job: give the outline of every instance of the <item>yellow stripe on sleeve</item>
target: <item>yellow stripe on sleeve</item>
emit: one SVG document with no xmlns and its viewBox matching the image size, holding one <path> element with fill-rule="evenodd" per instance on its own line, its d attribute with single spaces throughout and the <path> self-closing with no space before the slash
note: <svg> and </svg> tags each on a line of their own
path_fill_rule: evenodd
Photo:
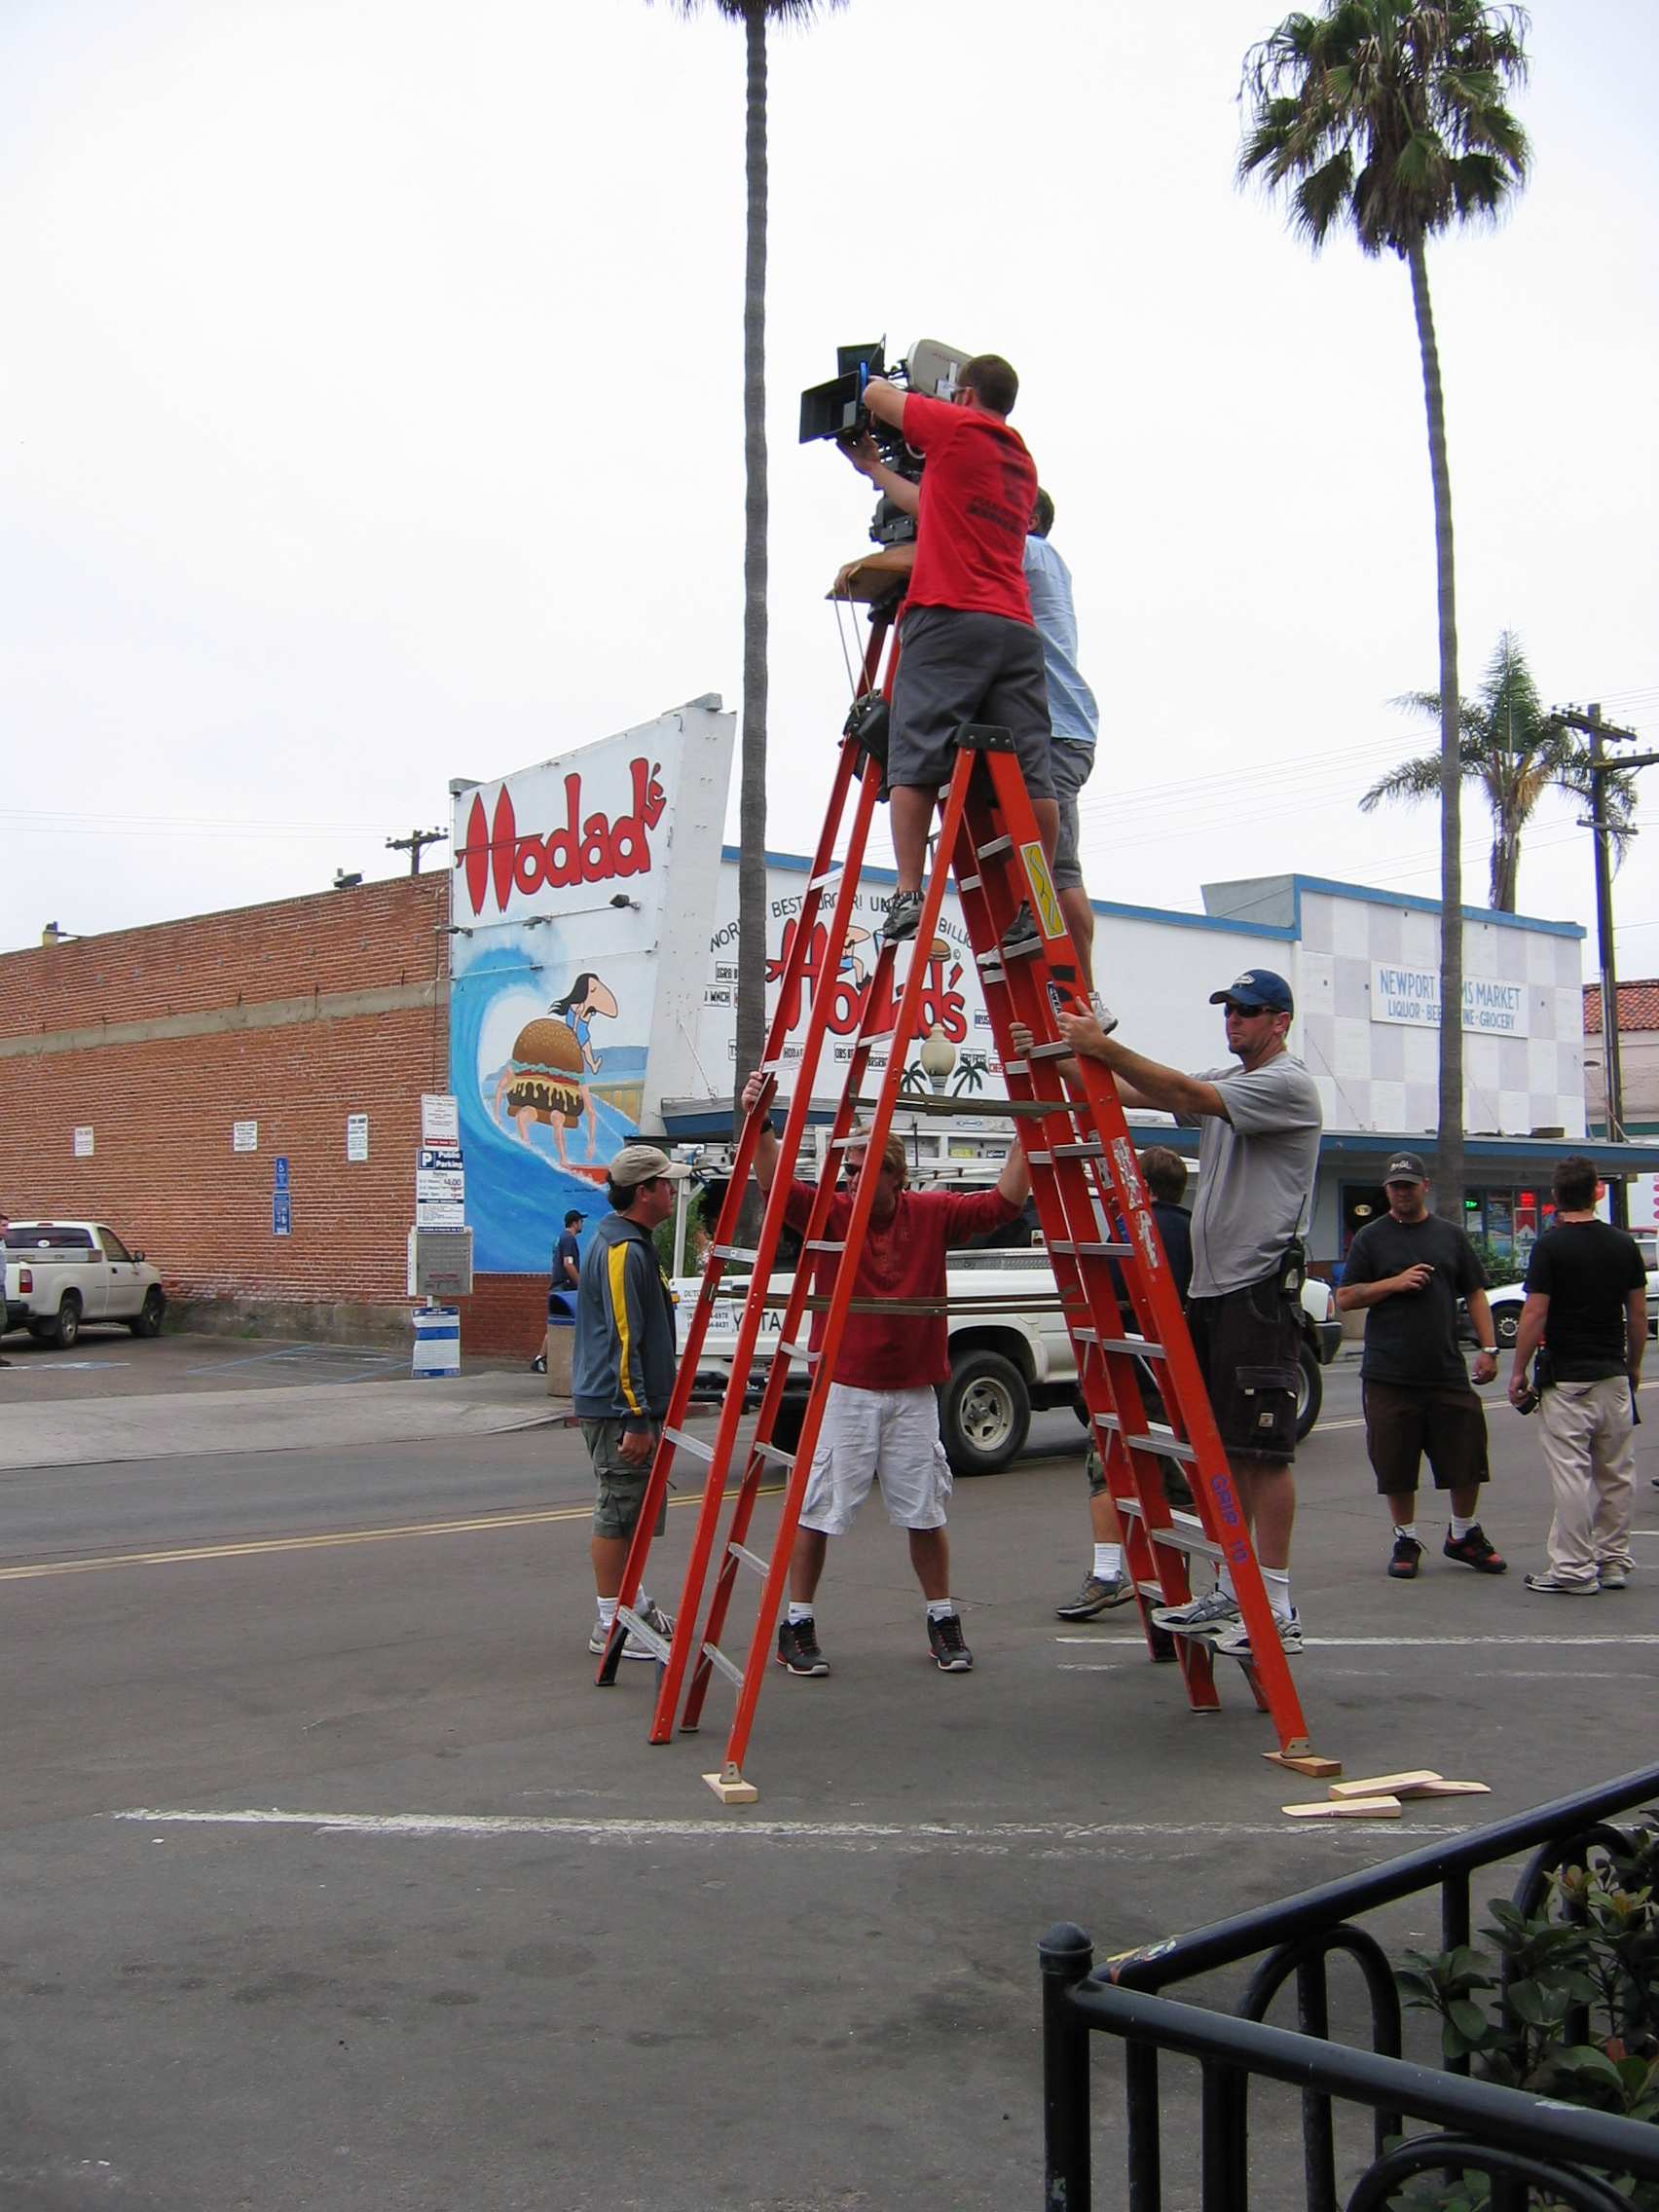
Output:
<svg viewBox="0 0 1659 2212">
<path fill-rule="evenodd" d="M 618 1242 L 610 1246 L 608 1257 L 609 1289 L 619 1346 L 619 1389 L 635 1416 L 643 1416 L 644 1411 L 636 1397 L 630 1382 L 631 1353 L 632 1349 L 625 1282 L 627 1243 Z"/>
</svg>

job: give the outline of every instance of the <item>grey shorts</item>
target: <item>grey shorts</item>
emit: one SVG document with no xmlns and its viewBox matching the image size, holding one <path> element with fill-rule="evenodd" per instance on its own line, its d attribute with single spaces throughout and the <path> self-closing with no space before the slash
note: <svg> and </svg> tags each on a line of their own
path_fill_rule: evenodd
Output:
<svg viewBox="0 0 1659 2212">
<path fill-rule="evenodd" d="M 1036 800 L 1053 797 L 1050 760 L 1051 739 L 1046 677 L 1040 641 L 1032 625 L 986 613 L 922 606 L 904 614 L 901 631 L 901 649 L 893 695 L 887 769 L 887 785 L 936 790 L 949 781 L 956 760 L 955 734 L 963 723 L 1002 725 L 1011 730 L 1029 795 Z"/>
<path fill-rule="evenodd" d="M 642 1511 L 651 1461 L 636 1466 L 621 1457 L 619 1448 L 624 1426 L 620 1419 L 583 1419 L 580 1424 L 596 1477 L 596 1496 L 592 1527 L 594 1535 L 606 1538 L 630 1538 Z M 660 1536 L 666 1524 L 666 1487 L 653 1533 Z"/>
<path fill-rule="evenodd" d="M 1056 889 L 1081 889 L 1084 881 L 1079 859 L 1078 794 L 1093 770 L 1095 747 L 1054 737 L 1051 749 L 1051 776 L 1059 813 L 1059 824 L 1052 874 Z"/>
</svg>

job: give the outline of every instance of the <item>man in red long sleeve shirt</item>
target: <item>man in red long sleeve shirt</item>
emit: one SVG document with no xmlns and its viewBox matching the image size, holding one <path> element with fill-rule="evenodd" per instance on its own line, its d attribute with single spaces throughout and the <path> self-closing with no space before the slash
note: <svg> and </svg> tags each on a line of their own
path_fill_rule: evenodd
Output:
<svg viewBox="0 0 1659 2212">
<path fill-rule="evenodd" d="M 890 1520 L 907 1531 L 911 1562 L 926 1601 L 930 1650 L 941 1672 L 968 1672 L 974 1664 L 949 1589 L 949 1555 L 944 1509 L 952 1483 L 940 1437 L 935 1389 L 949 1374 L 944 1300 L 947 1251 L 1016 1218 L 1031 1189 L 1024 1154 L 1015 1141 L 993 1189 L 970 1195 L 906 1190 L 903 1141 L 888 1137 L 853 1291 L 856 1299 L 939 1300 L 941 1310 L 931 1314 L 850 1313 L 844 1326 L 792 1556 L 789 1614 L 779 1628 L 778 1660 L 796 1676 L 825 1677 L 830 1670 L 817 1641 L 813 1604 L 830 1535 L 843 1533 L 877 1477 Z M 755 1168 L 762 1192 L 769 1192 L 778 1167 L 779 1147 L 768 1125 L 759 1138 Z M 793 1183 L 786 1216 L 793 1227 L 805 1226 L 814 1196 L 808 1185 Z M 850 1191 L 833 1198 L 824 1235 L 843 1236 L 854 1205 Z M 845 1154 L 847 1175 L 856 1183 L 868 1146 L 855 1137 Z M 832 1284 L 837 1255 L 820 1256 L 817 1289 L 826 1296 Z M 756 1073 L 745 1086 L 744 1109 L 754 1111 L 765 1080 Z M 827 1315 L 814 1314 L 812 1347 L 822 1342 Z"/>
</svg>

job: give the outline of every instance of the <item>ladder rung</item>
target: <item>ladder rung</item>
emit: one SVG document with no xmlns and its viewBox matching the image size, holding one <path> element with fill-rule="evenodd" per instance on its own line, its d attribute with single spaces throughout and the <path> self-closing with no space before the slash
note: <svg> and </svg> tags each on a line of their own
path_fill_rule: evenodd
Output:
<svg viewBox="0 0 1659 2212">
<path fill-rule="evenodd" d="M 778 1348 L 792 1357 L 809 1362 L 817 1360 L 821 1355 L 809 1347 L 786 1342 L 780 1339 Z"/>
<path fill-rule="evenodd" d="M 1066 1058 L 1074 1056 L 1074 1047 L 1063 1041 L 1035 1045 L 1023 1060 L 1005 1062 L 1007 1071 L 1021 1073 L 1027 1072 L 1029 1061 Z M 1071 1101 L 1055 1101 L 1048 1110 L 1088 1111 L 1087 1100 Z"/>
<path fill-rule="evenodd" d="M 982 861 L 1014 852 L 1014 841 L 1011 835 L 1005 833 L 976 848 L 977 857 Z"/>
<path fill-rule="evenodd" d="M 1145 1525 L 1145 1534 L 1152 1543 L 1192 1556 L 1201 1556 L 1218 1563 L 1225 1557 L 1222 1548 L 1202 1535 L 1200 1524 L 1195 1516 L 1175 1511 L 1171 1516 L 1171 1525 L 1163 1530 Z M 1119 1515 L 1145 1521 L 1144 1512 L 1138 1499 L 1114 1500 Z"/>
<path fill-rule="evenodd" d="M 629 1637 L 645 1645 L 662 1664 L 667 1662 L 670 1648 L 668 1641 L 645 1623 L 633 1609 L 618 1604 L 615 1618 L 626 1627 Z"/>
<path fill-rule="evenodd" d="M 755 1263 L 758 1261 L 759 1251 L 733 1246 L 714 1244 L 709 1247 L 710 1256 L 725 1261 Z"/>
<path fill-rule="evenodd" d="M 845 875 L 845 864 L 839 864 L 827 872 L 809 879 L 807 887 L 808 892 L 820 890 L 839 883 Z"/>
<path fill-rule="evenodd" d="M 1082 1159 L 1104 1158 L 1106 1149 L 1099 1137 L 1088 1140 L 1057 1145 L 1052 1148 L 1051 1157 L 1055 1159 Z"/>
<path fill-rule="evenodd" d="M 793 1470 L 795 1460 L 793 1454 L 770 1443 L 762 1443 L 757 1440 L 752 1445 L 752 1451 L 761 1457 Z"/>
<path fill-rule="evenodd" d="M 735 1686 L 741 1686 L 744 1679 L 744 1672 L 713 1643 L 706 1641 L 701 1645 L 702 1656 Z"/>
<path fill-rule="evenodd" d="M 1023 1118 L 1042 1119 L 1051 1115 L 1088 1109 L 1085 1101 L 1075 1109 L 1070 1101 L 1017 1100 L 1000 1097 L 977 1099 L 962 1096 L 942 1097 L 903 1096 L 895 1103 L 894 1114 L 948 1117 L 971 1115 L 981 1119 Z M 873 1111 L 879 1101 L 861 1095 L 848 1101 L 854 1111 Z"/>
<path fill-rule="evenodd" d="M 678 1449 L 686 1451 L 712 1465 L 715 1455 L 712 1447 L 676 1428 L 665 1426 L 660 1433 Z"/>
<path fill-rule="evenodd" d="M 734 1540 L 727 1543 L 728 1555 L 754 1569 L 763 1577 L 770 1571 L 770 1562 L 739 1542 Z"/>
<path fill-rule="evenodd" d="M 977 875 L 958 877 L 958 892 L 969 891 L 978 891 L 982 886 L 982 878 Z"/>
<path fill-rule="evenodd" d="M 1036 1313 L 1072 1311 L 1076 1304 L 1056 1296 L 1032 1298 L 1017 1293 L 988 1294 L 962 1294 L 937 1299 L 850 1299 L 845 1308 L 849 1313 L 910 1315 L 1014 1311 Z M 829 1311 L 835 1302 L 831 1297 L 808 1296 L 804 1304 L 809 1311 Z"/>
<path fill-rule="evenodd" d="M 1197 1461 L 1196 1448 L 1175 1436 L 1173 1431 L 1159 1423 L 1150 1423 L 1143 1437 L 1124 1434 L 1122 1420 L 1117 1415 L 1103 1414 L 1094 1417 L 1096 1426 L 1121 1435 L 1126 1449 L 1143 1451 L 1161 1456 Z"/>
<path fill-rule="evenodd" d="M 804 1248 L 808 1251 L 830 1253 L 843 1252 L 846 1248 L 845 1240 L 814 1239 L 807 1242 Z"/>
<path fill-rule="evenodd" d="M 1126 1241 L 1110 1240 L 1076 1242 L 1069 1240 L 1052 1240 L 1048 1247 L 1051 1252 L 1077 1257 L 1127 1257 L 1135 1249 Z"/>
<path fill-rule="evenodd" d="M 1166 1356 L 1162 1345 L 1136 1337 L 1107 1338 L 1099 1337 L 1092 1331 L 1083 1331 L 1077 1333 L 1088 1336 L 1102 1350 L 1161 1360 Z"/>
</svg>

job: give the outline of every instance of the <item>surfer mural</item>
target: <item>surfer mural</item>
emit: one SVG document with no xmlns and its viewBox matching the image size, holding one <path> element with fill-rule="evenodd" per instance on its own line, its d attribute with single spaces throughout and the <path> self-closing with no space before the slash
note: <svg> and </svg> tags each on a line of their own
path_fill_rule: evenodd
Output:
<svg viewBox="0 0 1659 2212">
<path fill-rule="evenodd" d="M 599 1113 L 587 1096 L 586 1074 L 599 1072 L 602 1062 L 592 1044 L 592 1021 L 597 1017 L 619 1018 L 618 1001 L 596 973 L 587 970 L 576 977 L 570 992 L 521 1030 L 514 1040 L 511 1058 L 496 1080 L 493 1104 L 498 1120 L 510 1119 L 522 1143 L 532 1145 L 532 1131 L 538 1123 L 550 1127 L 560 1165 L 567 1164 L 566 1133 L 585 1119 L 588 1124 L 586 1161 L 595 1161 L 599 1149 Z"/>
<path fill-rule="evenodd" d="M 735 720 L 709 698 L 494 783 L 453 785 L 449 1084 L 459 1100 L 476 1272 L 544 1274 L 563 1212 L 592 1209 L 606 1161 L 635 1135 L 661 1136 L 660 1098 L 691 1088 L 688 1056 L 706 981 Z"/>
</svg>

